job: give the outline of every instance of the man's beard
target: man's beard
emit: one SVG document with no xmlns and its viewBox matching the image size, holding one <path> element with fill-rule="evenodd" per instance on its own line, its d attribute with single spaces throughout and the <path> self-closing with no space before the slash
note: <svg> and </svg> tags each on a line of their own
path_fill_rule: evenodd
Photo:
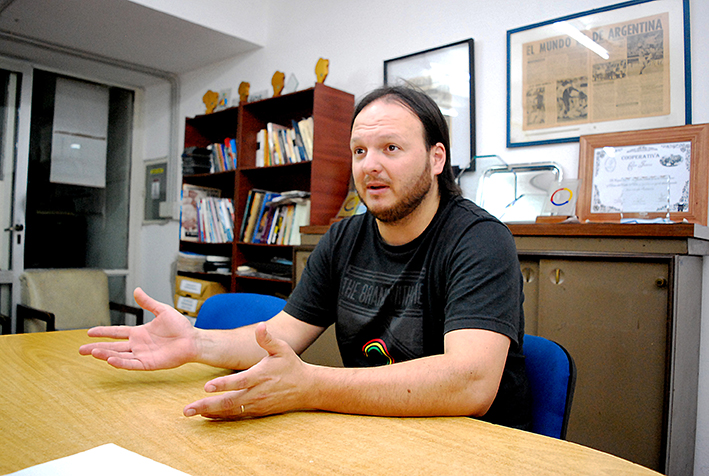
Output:
<svg viewBox="0 0 709 476">
<path fill-rule="evenodd" d="M 360 193 L 360 198 L 367 207 L 370 213 L 378 220 L 385 223 L 394 223 L 399 221 L 411 214 L 424 200 L 432 188 L 433 179 L 430 174 L 431 167 L 427 160 L 426 168 L 415 183 L 409 189 L 407 194 L 390 208 L 382 210 L 375 211 L 368 207 L 366 202 Z"/>
</svg>

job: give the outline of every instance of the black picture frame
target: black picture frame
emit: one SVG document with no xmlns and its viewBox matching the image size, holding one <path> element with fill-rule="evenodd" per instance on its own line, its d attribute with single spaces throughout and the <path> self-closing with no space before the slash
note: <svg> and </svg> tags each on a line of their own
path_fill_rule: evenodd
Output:
<svg viewBox="0 0 709 476">
<path fill-rule="evenodd" d="M 384 61 L 384 85 L 393 85 L 402 83 L 411 84 L 422 89 L 434 99 L 448 121 L 451 137 L 451 151 L 449 151 L 452 165 L 464 169 L 474 166 L 473 159 L 476 150 L 475 129 L 474 59 L 474 40 L 471 38 Z"/>
</svg>

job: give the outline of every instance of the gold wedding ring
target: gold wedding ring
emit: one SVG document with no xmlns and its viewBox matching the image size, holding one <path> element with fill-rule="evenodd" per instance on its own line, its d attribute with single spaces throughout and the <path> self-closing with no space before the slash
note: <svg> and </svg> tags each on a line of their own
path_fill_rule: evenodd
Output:
<svg viewBox="0 0 709 476">
<path fill-rule="evenodd" d="M 245 409 L 244 405 L 241 405 L 240 410 L 241 408 L 241 410 L 242 415 L 245 411 Z"/>
</svg>

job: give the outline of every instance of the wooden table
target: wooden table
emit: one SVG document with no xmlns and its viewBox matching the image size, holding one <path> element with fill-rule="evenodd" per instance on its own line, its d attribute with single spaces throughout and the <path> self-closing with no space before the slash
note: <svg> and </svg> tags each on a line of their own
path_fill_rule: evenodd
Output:
<svg viewBox="0 0 709 476">
<path fill-rule="evenodd" d="M 0 475 L 73 454 L 107 443 L 114 443 L 129 450 L 192 475 L 251 474 L 439 474 L 475 474 L 596 475 L 601 474 L 654 475 L 658 473 L 613 456 L 575 444 L 465 418 L 379 418 L 312 412 L 301 412 L 244 421 L 222 422 L 182 416 L 183 405 L 203 396 L 203 383 L 227 372 L 198 364 L 191 364 L 170 371 L 134 372 L 117 370 L 100 361 L 78 354 L 78 346 L 91 340 L 84 331 L 63 331 L 50 333 L 1 336 L 0 344 Z"/>
</svg>

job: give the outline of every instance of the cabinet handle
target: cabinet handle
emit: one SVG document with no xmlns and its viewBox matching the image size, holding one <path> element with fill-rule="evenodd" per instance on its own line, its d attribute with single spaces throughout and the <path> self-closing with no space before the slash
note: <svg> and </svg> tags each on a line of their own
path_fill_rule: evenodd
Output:
<svg viewBox="0 0 709 476">
<path fill-rule="evenodd" d="M 534 272 L 531 268 L 527 267 L 526 267 L 521 270 L 523 277 L 524 282 L 528 283 L 533 281 L 534 279 Z"/>
<path fill-rule="evenodd" d="M 550 279 L 553 284 L 561 284 L 564 280 L 564 276 L 562 270 L 558 268 L 557 268 L 553 270 L 551 274 Z"/>
<path fill-rule="evenodd" d="M 668 286 L 668 282 L 666 278 L 662 277 L 658 277 L 655 281 L 655 285 L 659 288 L 665 288 Z"/>
</svg>

